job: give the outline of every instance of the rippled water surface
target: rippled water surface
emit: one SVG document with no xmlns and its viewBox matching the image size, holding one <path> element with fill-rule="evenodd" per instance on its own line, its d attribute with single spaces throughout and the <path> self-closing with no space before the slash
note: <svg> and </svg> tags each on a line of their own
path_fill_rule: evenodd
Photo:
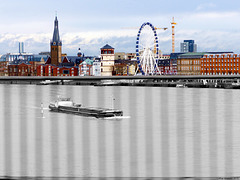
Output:
<svg viewBox="0 0 240 180">
<path fill-rule="evenodd" d="M 151 87 L 119 87 L 67 86 L 7 85 L 0 85 L 0 176 L 83 177 L 207 177 L 240 176 L 240 90 L 212 89 L 171 88 Z M 81 103 L 85 106 L 102 107 L 113 107 L 124 111 L 124 119 L 99 119 L 68 114 L 50 112 L 47 108 L 50 102 L 56 100 L 59 95 L 63 97 L 70 97 L 76 102 Z M 42 114 L 41 103 L 44 107 Z"/>
</svg>

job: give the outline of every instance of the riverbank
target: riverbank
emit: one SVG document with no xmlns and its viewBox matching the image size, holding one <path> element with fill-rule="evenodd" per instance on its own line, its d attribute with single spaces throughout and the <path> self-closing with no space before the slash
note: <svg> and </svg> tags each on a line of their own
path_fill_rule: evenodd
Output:
<svg viewBox="0 0 240 180">
<path fill-rule="evenodd" d="M 147 80 L 101 80 L 95 81 L 97 80 L 91 81 L 92 80 L 87 81 L 75 80 L 52 80 L 36 81 L 22 80 L 0 81 L 0 84 L 22 84 L 43 85 L 78 85 L 83 86 L 87 85 L 98 86 L 136 86 L 163 87 L 167 87 L 188 88 L 213 88 L 234 89 L 240 89 L 240 84 L 238 80 L 207 80 L 192 80 L 186 79 L 185 80 L 171 81 L 166 80 L 168 81 L 159 80 L 161 81 Z"/>
</svg>

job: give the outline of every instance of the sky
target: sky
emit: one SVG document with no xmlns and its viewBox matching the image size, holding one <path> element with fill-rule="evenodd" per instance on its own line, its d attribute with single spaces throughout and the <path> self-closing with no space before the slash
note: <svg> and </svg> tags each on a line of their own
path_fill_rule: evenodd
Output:
<svg viewBox="0 0 240 180">
<path fill-rule="evenodd" d="M 107 44 L 115 48 L 115 52 L 135 52 L 136 40 L 138 29 L 143 23 L 148 22 L 159 28 L 167 27 L 167 31 L 161 30 L 157 30 L 160 49 L 165 54 L 171 53 L 172 49 L 171 42 L 171 23 L 173 16 L 177 24 L 175 28 L 175 52 L 180 52 L 180 43 L 184 40 L 190 39 L 194 40 L 198 47 L 198 52 L 209 51 L 232 51 L 236 53 L 240 53 L 240 0 L 140 0 L 47 0 L 38 1 L 32 0 L 0 0 L 0 54 L 5 54 L 11 52 L 18 52 L 18 42 L 24 42 L 24 48 L 25 52 L 36 53 L 46 51 L 50 51 L 50 41 L 52 38 L 54 26 L 54 21 L 56 14 L 58 18 L 60 37 L 63 43 L 62 47 L 63 53 L 70 55 L 76 55 L 79 47 L 85 55 L 100 55 L 100 48 Z"/>
</svg>

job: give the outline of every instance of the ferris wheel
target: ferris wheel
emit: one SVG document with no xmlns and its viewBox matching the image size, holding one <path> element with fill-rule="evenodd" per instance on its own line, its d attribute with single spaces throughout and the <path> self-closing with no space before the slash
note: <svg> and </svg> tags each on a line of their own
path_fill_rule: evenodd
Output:
<svg viewBox="0 0 240 180">
<path fill-rule="evenodd" d="M 137 70 L 135 74 L 139 71 L 140 71 L 142 75 L 150 75 L 161 74 L 157 64 L 157 62 L 159 55 L 159 50 L 158 39 L 155 27 L 150 23 L 146 22 L 147 23 L 143 23 L 139 30 L 137 35 L 136 46 L 136 55 L 138 66 Z"/>
</svg>

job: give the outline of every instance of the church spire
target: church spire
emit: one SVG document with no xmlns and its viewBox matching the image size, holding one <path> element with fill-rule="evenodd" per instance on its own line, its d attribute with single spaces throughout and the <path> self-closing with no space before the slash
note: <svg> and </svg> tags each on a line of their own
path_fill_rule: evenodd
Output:
<svg viewBox="0 0 240 180">
<path fill-rule="evenodd" d="M 54 23 L 54 29 L 53 38 L 51 44 L 52 45 L 60 45 L 61 47 L 62 43 L 60 40 L 59 31 L 58 24 L 58 20 L 56 15 Z"/>
<path fill-rule="evenodd" d="M 51 48 L 51 64 L 53 64 L 57 66 L 62 62 L 62 43 L 60 39 L 59 33 L 58 22 L 57 16 L 56 15 L 54 23 L 54 27 L 53 38 L 50 44 Z"/>
</svg>

